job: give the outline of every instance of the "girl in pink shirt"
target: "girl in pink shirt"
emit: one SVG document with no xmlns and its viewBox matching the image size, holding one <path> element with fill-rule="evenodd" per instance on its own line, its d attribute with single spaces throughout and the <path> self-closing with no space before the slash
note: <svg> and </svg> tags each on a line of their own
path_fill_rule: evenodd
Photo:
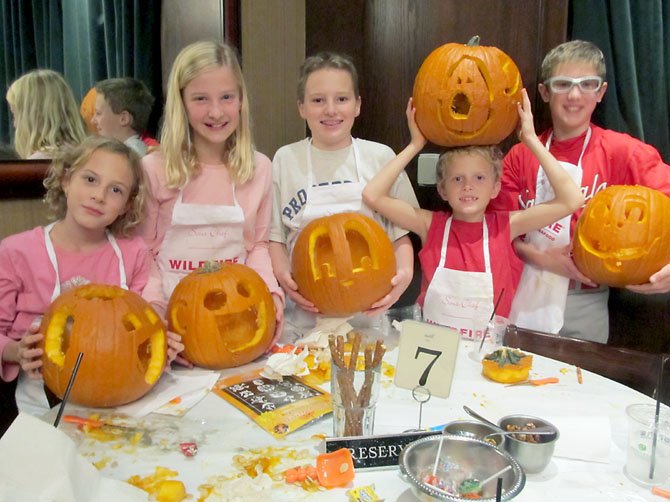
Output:
<svg viewBox="0 0 670 502">
<path fill-rule="evenodd" d="M 168 82 L 164 123 L 159 150 L 144 157 L 142 163 L 147 175 L 152 196 L 148 202 L 147 215 L 139 231 L 149 244 L 157 266 L 153 268 L 143 296 L 164 313 L 173 289 L 182 278 L 208 260 L 231 261 L 246 264 L 259 273 L 272 293 L 277 313 L 277 335 L 281 332 L 283 313 L 283 294 L 273 274 L 268 248 L 269 227 L 272 204 L 271 162 L 267 157 L 253 149 L 247 91 L 236 55 L 228 45 L 214 42 L 198 42 L 184 48 L 176 57 Z"/>
<path fill-rule="evenodd" d="M 142 239 L 126 237 L 138 223 L 143 211 L 145 191 L 139 159 L 129 148 L 116 140 L 90 136 L 79 146 L 68 148 L 54 161 L 44 182 L 47 191 L 44 199 L 58 220 L 52 224 L 7 237 L 0 244 L 0 378 L 10 382 L 23 370 L 17 389 L 18 408 L 36 413 L 48 406 L 43 393 L 28 392 L 30 385 L 25 375 L 39 381 L 42 351 L 37 345 L 44 336 L 37 332 L 37 320 L 63 289 L 87 282 L 117 284 L 141 294 L 147 280 L 150 261 L 148 251 Z M 178 338 L 171 341 L 171 359 L 183 348 Z M 22 398 L 31 394 L 37 401 L 25 400 L 26 406 L 22 408 Z"/>
</svg>

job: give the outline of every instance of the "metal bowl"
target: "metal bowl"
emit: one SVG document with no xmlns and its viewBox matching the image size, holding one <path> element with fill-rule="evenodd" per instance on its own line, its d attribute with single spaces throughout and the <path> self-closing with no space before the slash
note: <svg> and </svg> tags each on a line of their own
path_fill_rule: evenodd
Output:
<svg viewBox="0 0 670 502">
<path fill-rule="evenodd" d="M 421 500 L 442 500 L 459 502 L 465 500 L 456 494 L 452 495 L 437 490 L 432 485 L 422 482 L 425 476 L 432 473 L 440 443 L 443 441 L 436 475 L 444 479 L 451 478 L 456 483 L 468 478 L 485 479 L 509 465 L 513 468 L 502 475 L 503 483 L 502 501 L 512 500 L 524 487 L 526 477 L 521 467 L 515 459 L 506 452 L 481 440 L 462 436 L 438 435 L 423 438 L 407 445 L 401 453 L 399 460 L 400 471 L 406 481 L 410 484 L 415 495 Z M 495 502 L 496 481 L 492 481 L 484 487 L 481 500 L 489 502 Z"/>
<path fill-rule="evenodd" d="M 492 436 L 487 439 L 483 439 L 489 434 L 499 432 L 499 428 L 495 428 L 481 422 L 472 420 L 461 420 L 457 421 L 451 422 L 444 427 L 443 432 L 444 434 L 448 434 L 467 437 L 484 440 L 500 448 L 503 447 L 505 440 L 505 436 L 503 435 Z"/>
<path fill-rule="evenodd" d="M 503 430 L 507 430 L 507 425 L 514 425 L 522 427 L 529 423 L 533 424 L 537 427 L 550 427 L 554 429 L 556 433 L 537 436 L 538 442 L 533 443 L 516 439 L 514 435 L 508 435 L 506 439 L 505 450 L 511 454 L 518 462 L 522 466 L 526 473 L 538 473 L 544 470 L 551 460 L 555 446 L 560 434 L 557 428 L 552 424 L 543 419 L 537 417 L 525 415 L 508 415 L 500 419 L 498 423 Z"/>
</svg>

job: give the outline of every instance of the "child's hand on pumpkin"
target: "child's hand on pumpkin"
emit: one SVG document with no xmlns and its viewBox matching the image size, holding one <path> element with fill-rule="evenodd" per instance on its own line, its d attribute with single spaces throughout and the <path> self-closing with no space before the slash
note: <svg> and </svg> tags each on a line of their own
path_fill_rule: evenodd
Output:
<svg viewBox="0 0 670 502">
<path fill-rule="evenodd" d="M 301 295 L 298 291 L 298 286 L 291 275 L 290 271 L 279 271 L 275 270 L 275 275 L 280 285 L 288 297 L 295 303 L 303 309 L 310 312 L 318 313 L 318 310 L 314 304 Z"/>
<path fill-rule="evenodd" d="M 364 312 L 367 316 L 373 316 L 385 312 L 395 304 L 406 289 L 411 281 L 412 277 L 405 269 L 399 269 L 396 274 L 391 280 L 392 288 L 390 292 L 385 296 L 371 305 L 370 309 Z"/>
<path fill-rule="evenodd" d="M 183 366 L 191 368 L 194 366 L 191 362 L 179 355 L 184 349 L 184 345 L 181 341 L 181 336 L 171 331 L 167 331 L 167 360 L 165 370 L 169 372 L 170 366 L 173 361 Z"/>
<path fill-rule="evenodd" d="M 632 285 L 626 286 L 626 289 L 643 294 L 654 294 L 670 292 L 670 264 L 667 264 L 657 272 L 651 275 L 648 283 L 639 285 Z"/>
<path fill-rule="evenodd" d="M 408 125 L 411 137 L 411 142 L 419 151 L 426 145 L 427 141 L 421 132 L 416 122 L 416 110 L 413 105 L 413 101 L 412 97 L 410 97 L 407 104 L 406 113 Z"/>
<path fill-rule="evenodd" d="M 43 349 L 37 346 L 43 338 L 42 334 L 38 332 L 39 325 L 32 324 L 18 343 L 17 352 L 17 361 L 23 371 L 32 379 L 41 379 L 41 373 Z"/>
</svg>

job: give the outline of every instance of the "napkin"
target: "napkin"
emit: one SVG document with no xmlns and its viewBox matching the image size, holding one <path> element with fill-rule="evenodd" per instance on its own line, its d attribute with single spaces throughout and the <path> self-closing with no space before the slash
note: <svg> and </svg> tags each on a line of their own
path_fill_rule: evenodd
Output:
<svg viewBox="0 0 670 502">
<path fill-rule="evenodd" d="M 554 456 L 595 462 L 606 463 L 610 462 L 610 447 L 612 439 L 612 433 L 609 419 L 604 416 L 582 417 L 564 417 L 548 417 L 546 418 L 558 428 L 560 435 L 555 447 Z"/>
<path fill-rule="evenodd" d="M 219 377 L 219 372 L 197 369 L 184 369 L 182 370 L 173 370 L 164 374 L 154 388 L 142 398 L 134 402 L 116 408 L 116 412 L 132 417 L 139 418 L 153 412 L 166 412 L 164 406 L 171 402 L 180 401 L 178 407 L 165 414 L 182 415 L 203 398 L 215 384 Z"/>
<path fill-rule="evenodd" d="M 21 413 L 0 440 L 0 500 L 22 501 L 31 502 L 42 500 L 57 502 L 70 502 L 74 500 L 84 500 L 94 502 L 115 502 L 121 500 L 125 502 L 148 501 L 148 494 L 142 490 L 124 482 L 104 477 L 91 463 L 76 452 L 76 445 L 68 436 L 51 425 L 25 413 Z"/>
</svg>

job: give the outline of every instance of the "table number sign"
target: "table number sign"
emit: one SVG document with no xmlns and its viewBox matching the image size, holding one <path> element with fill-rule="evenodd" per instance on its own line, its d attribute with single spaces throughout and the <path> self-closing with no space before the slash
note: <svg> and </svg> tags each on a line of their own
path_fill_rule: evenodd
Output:
<svg viewBox="0 0 670 502">
<path fill-rule="evenodd" d="M 431 395 L 444 398 L 449 396 L 456 360 L 460 336 L 455 329 L 433 324 L 410 320 L 406 320 L 401 323 L 401 332 L 399 346 L 399 351 L 394 382 L 396 386 L 412 390 L 418 387 L 424 387 L 428 389 Z"/>
</svg>

